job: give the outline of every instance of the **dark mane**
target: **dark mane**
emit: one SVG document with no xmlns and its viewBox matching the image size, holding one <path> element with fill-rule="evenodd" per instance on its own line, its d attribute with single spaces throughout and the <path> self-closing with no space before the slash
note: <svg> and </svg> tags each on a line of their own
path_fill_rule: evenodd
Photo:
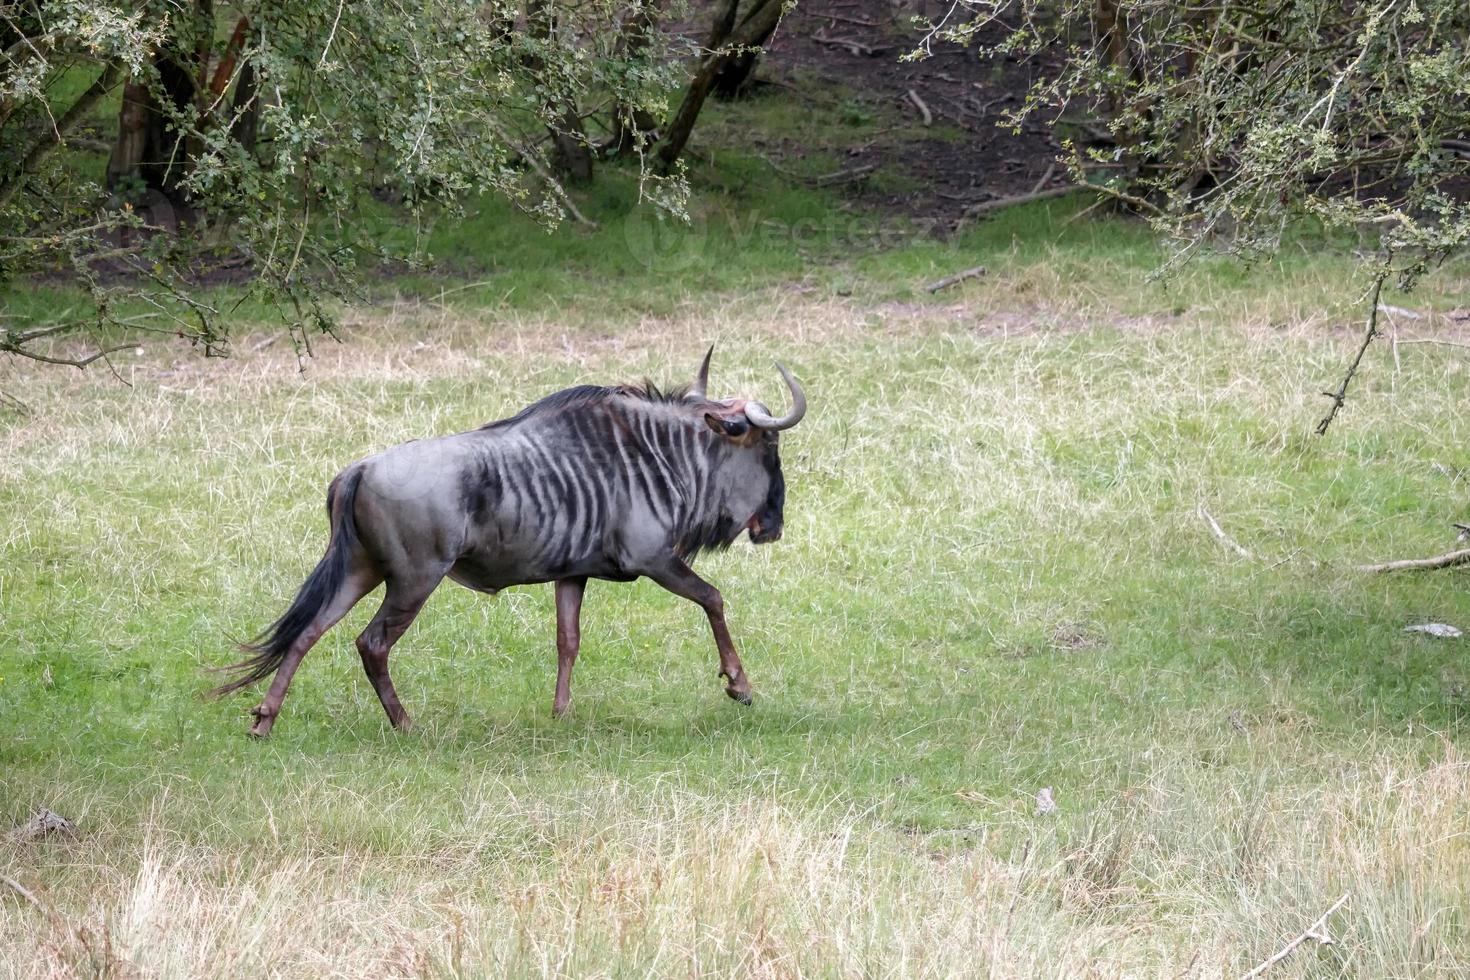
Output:
<svg viewBox="0 0 1470 980">
<path fill-rule="evenodd" d="M 609 390 L 614 393 L 656 403 L 680 403 L 689 395 L 690 384 L 685 384 L 661 391 L 654 382 L 646 378 L 641 383 L 620 385 Z"/>
<path fill-rule="evenodd" d="M 521 421 L 544 412 L 605 401 L 619 395 L 656 403 L 679 403 L 687 397 L 690 386 L 686 384 L 662 391 L 652 380 L 644 379 L 641 383 L 610 386 L 578 385 L 552 393 L 529 405 L 513 416 L 481 425 L 480 429 L 490 429 Z"/>
</svg>

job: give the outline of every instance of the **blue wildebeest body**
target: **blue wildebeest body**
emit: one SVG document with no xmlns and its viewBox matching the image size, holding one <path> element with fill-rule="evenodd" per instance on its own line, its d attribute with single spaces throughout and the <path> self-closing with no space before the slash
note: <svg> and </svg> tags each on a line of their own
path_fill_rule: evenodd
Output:
<svg viewBox="0 0 1470 980">
<path fill-rule="evenodd" d="M 386 582 L 384 603 L 357 643 L 367 674 L 395 726 L 409 724 L 387 671 L 388 652 L 444 577 L 488 594 L 514 585 L 556 582 L 558 669 L 554 711 L 561 715 L 569 703 L 571 669 L 578 652 L 580 602 L 587 578 L 629 581 L 644 575 L 703 606 L 710 620 L 730 696 L 749 704 L 750 687 L 725 624 L 721 595 L 687 565 L 700 551 L 727 547 L 746 529 L 757 544 L 780 538 L 785 488 L 779 460 L 779 432 L 799 422 L 805 410 L 805 396 L 787 370 L 780 368 L 793 396 L 793 410 L 778 420 L 756 401 L 707 399 L 708 353 L 694 384 L 665 394 L 651 386 L 575 387 L 546 397 L 515 416 L 466 433 L 409 442 L 350 465 L 334 479 L 327 495 L 332 535 L 326 554 L 284 615 L 253 645 L 239 677 L 217 690 L 221 694 L 275 674 L 252 728 L 255 736 L 269 733 L 297 665 L 314 642 L 368 592 Z"/>
</svg>

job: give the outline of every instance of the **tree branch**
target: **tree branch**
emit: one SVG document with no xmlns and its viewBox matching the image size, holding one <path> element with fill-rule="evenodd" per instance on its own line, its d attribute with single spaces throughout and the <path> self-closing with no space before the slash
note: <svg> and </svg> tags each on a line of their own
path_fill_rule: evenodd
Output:
<svg viewBox="0 0 1470 980">
<path fill-rule="evenodd" d="M 1470 563 L 1470 548 L 1452 551 L 1435 557 L 1419 559 L 1404 559 L 1372 564 L 1356 565 L 1354 570 L 1363 573 L 1380 573 L 1400 571 L 1433 570 L 1456 566 Z"/>
<path fill-rule="evenodd" d="M 0 882 L 37 908 L 44 910 L 44 906 L 37 896 L 14 879 L 0 873 Z"/>
<path fill-rule="evenodd" d="M 996 199 L 976 204 L 965 209 L 964 216 L 971 217 L 1028 203 L 1060 197 L 1078 191 L 1101 190 L 1101 186 L 1095 185 L 1078 186 L 1074 185 L 1065 185 Z"/>
<path fill-rule="evenodd" d="M 83 368 L 110 354 L 125 350 L 138 349 L 141 345 L 137 343 L 123 343 L 99 349 L 85 356 L 77 358 L 57 357 L 40 353 L 6 342 L 0 341 L 0 353 L 7 353 L 50 364 Z"/>
<path fill-rule="evenodd" d="M 1349 899 L 1351 893 L 1344 893 L 1330 908 L 1304 931 L 1276 953 L 1244 975 L 1241 980 L 1250 980 L 1263 974 L 1278 962 L 1285 958 L 1306 940 L 1315 939 L 1326 946 L 1334 941 L 1326 931 L 1326 920 Z"/>
<path fill-rule="evenodd" d="M 1324 435 L 1344 403 L 1348 386 L 1355 375 L 1368 347 L 1378 334 L 1377 324 L 1380 307 L 1379 302 L 1384 282 L 1389 273 L 1390 256 L 1376 274 L 1370 298 L 1370 310 L 1364 336 L 1355 356 L 1335 392 L 1323 392 L 1333 402 L 1329 411 L 1318 423 L 1315 430 L 1318 436 Z"/>
<path fill-rule="evenodd" d="M 0 209 L 9 204 L 28 176 L 34 173 L 54 149 L 63 142 L 66 136 L 116 84 L 122 76 L 121 66 L 111 63 L 55 124 L 52 128 L 42 134 L 26 155 L 17 171 L 0 184 Z"/>
<path fill-rule="evenodd" d="M 985 275 L 987 271 L 984 266 L 977 266 L 946 277 L 929 284 L 926 288 L 927 292 L 933 294 L 971 278 Z"/>
<path fill-rule="evenodd" d="M 1242 546 L 1226 533 L 1218 522 L 1204 507 L 1202 503 L 1198 506 L 1198 513 L 1207 523 L 1213 533 L 1220 543 L 1244 559 L 1255 559 L 1254 554 Z"/>
<path fill-rule="evenodd" d="M 597 229 L 600 225 L 581 213 L 563 186 L 529 149 L 521 149 L 505 130 L 497 125 L 491 124 L 491 128 L 510 146 L 517 149 L 521 154 L 522 158 L 545 182 L 555 198 L 574 220 L 591 229 Z"/>
</svg>

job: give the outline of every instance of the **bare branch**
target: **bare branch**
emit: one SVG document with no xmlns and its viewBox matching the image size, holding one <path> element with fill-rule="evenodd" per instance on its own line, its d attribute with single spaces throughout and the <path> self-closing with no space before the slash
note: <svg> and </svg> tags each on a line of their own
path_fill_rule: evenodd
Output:
<svg viewBox="0 0 1470 980">
<path fill-rule="evenodd" d="M 1057 187 L 1010 196 L 979 203 L 966 208 L 965 215 L 971 217 L 1033 202 L 1061 197 L 1077 191 L 1103 189 L 1097 185 L 1089 185 L 1085 187 L 1068 185 Z"/>
<path fill-rule="evenodd" d="M 1368 347 L 1378 334 L 1378 315 L 1381 309 L 1379 302 L 1384 282 L 1388 275 L 1392 259 L 1391 254 L 1375 275 L 1374 283 L 1371 292 L 1369 313 L 1364 336 L 1356 355 L 1347 370 L 1335 392 L 1323 392 L 1325 396 L 1332 399 L 1332 405 L 1329 411 L 1318 423 L 1315 430 L 1318 436 L 1324 435 L 1344 403 L 1348 386 L 1356 373 Z"/>
<path fill-rule="evenodd" d="M 1305 930 L 1272 956 L 1258 965 L 1249 972 L 1243 975 L 1242 980 L 1250 980 L 1261 975 L 1289 955 L 1306 940 L 1314 939 L 1325 946 L 1334 943 L 1326 928 L 1326 923 L 1329 917 L 1349 899 L 1351 893 L 1344 893 L 1329 909 Z"/>
<path fill-rule="evenodd" d="M 921 113 L 923 125 L 927 127 L 931 125 L 933 121 L 932 113 L 927 105 L 914 89 L 910 88 L 906 94 L 907 98 Z"/>
<path fill-rule="evenodd" d="M 44 354 L 0 341 L 0 353 L 7 353 L 50 364 L 83 368 L 110 354 L 125 350 L 139 349 L 141 345 L 137 343 L 124 343 L 99 349 L 85 356 L 77 358 L 58 357 Z"/>
<path fill-rule="evenodd" d="M 104 70 L 101 76 L 92 83 L 51 129 L 42 135 L 26 155 L 17 171 L 0 184 L 0 208 L 5 207 L 14 197 L 29 175 L 35 172 L 54 149 L 63 142 L 66 136 L 116 84 L 121 79 L 121 68 L 116 64 L 110 64 Z"/>
<path fill-rule="evenodd" d="M 1435 557 L 1419 559 L 1404 559 L 1372 564 L 1356 565 L 1354 570 L 1363 573 L 1380 573 L 1402 571 L 1436 570 L 1470 563 L 1470 548 L 1452 551 Z"/>
<path fill-rule="evenodd" d="M 1226 533 L 1217 521 L 1205 508 L 1202 503 L 1198 507 L 1198 513 L 1207 523 L 1214 535 L 1220 543 L 1243 558 L 1254 560 L 1256 556 L 1250 551 L 1242 546 Z"/>
<path fill-rule="evenodd" d="M 44 911 L 45 907 L 37 896 L 14 879 L 4 874 L 0 874 L 0 882 L 37 908 Z"/>
<path fill-rule="evenodd" d="M 969 279 L 985 275 L 987 271 L 984 266 L 977 266 L 933 282 L 926 287 L 927 292 L 933 294 Z"/>
</svg>

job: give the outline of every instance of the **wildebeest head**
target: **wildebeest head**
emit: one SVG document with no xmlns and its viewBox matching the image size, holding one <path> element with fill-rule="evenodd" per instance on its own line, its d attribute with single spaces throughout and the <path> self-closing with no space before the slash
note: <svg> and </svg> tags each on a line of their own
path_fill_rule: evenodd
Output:
<svg viewBox="0 0 1470 980">
<path fill-rule="evenodd" d="M 792 408 L 784 417 L 775 417 L 759 402 L 738 398 L 711 401 L 707 394 L 708 375 L 713 346 L 705 356 L 687 396 L 700 400 L 705 422 L 726 447 L 725 478 L 731 482 L 727 505 L 736 530 L 747 529 L 752 542 L 759 544 L 778 540 L 782 534 L 784 519 L 785 486 L 779 454 L 780 432 L 796 425 L 806 413 L 806 399 L 801 386 L 782 364 L 776 364 L 791 394 Z"/>
</svg>

